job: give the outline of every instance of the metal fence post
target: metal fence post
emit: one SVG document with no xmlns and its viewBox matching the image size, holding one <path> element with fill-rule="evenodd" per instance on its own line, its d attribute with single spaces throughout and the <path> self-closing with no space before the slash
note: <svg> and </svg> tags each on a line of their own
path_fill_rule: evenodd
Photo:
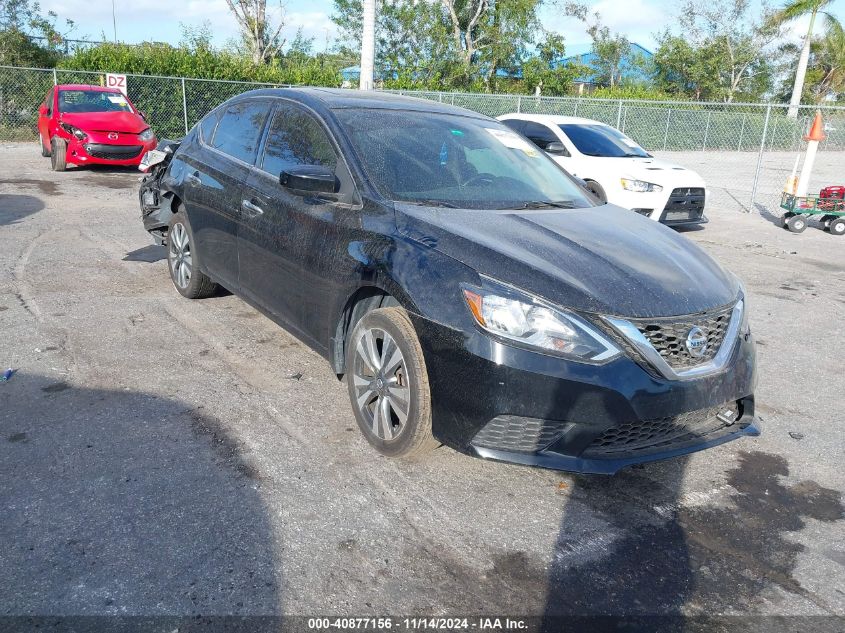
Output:
<svg viewBox="0 0 845 633">
<path fill-rule="evenodd" d="M 770 103 L 767 107 L 760 147 L 758 157 L 752 189 L 750 206 L 748 212 L 750 213 L 755 204 L 762 165 L 763 156 L 765 152 L 765 146 L 772 107 Z"/>
<path fill-rule="evenodd" d="M 666 151 L 668 143 L 668 139 L 669 129 L 671 117 L 671 108 L 667 108 L 667 116 L 664 137 L 663 151 Z"/>
<path fill-rule="evenodd" d="M 517 113 L 521 113 L 521 95 L 518 95 L 517 100 L 517 108 L 516 106 Z"/>
<path fill-rule="evenodd" d="M 577 116 L 579 101 L 578 97 L 577 99 L 576 97 L 575 102 L 574 111 L 573 116 Z"/>
<path fill-rule="evenodd" d="M 186 88 L 185 77 L 181 78 L 181 83 L 183 103 L 183 108 L 184 122 L 185 134 L 187 135 L 189 131 L 188 120 L 187 103 L 186 92 Z"/>
<path fill-rule="evenodd" d="M 617 118 L 616 129 L 620 129 L 622 117 L 623 104 L 623 100 L 620 99 L 618 105 Z"/>
<path fill-rule="evenodd" d="M 54 67 L 52 72 L 53 76 L 54 86 L 58 85 L 57 75 L 57 71 Z"/>
<path fill-rule="evenodd" d="M 738 146 L 737 151 L 741 151 L 742 143 L 744 132 L 746 122 L 746 118 L 747 118 L 745 114 L 743 114 L 741 129 L 739 137 Z"/>
<path fill-rule="evenodd" d="M 704 134 L 703 142 L 702 151 L 706 151 L 706 146 L 712 114 L 709 110 L 708 113 Z"/>
</svg>

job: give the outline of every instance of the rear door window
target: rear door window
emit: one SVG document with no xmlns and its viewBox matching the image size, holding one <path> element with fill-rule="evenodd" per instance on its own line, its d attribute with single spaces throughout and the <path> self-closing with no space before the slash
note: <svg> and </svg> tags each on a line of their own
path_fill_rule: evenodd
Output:
<svg viewBox="0 0 845 633">
<path fill-rule="evenodd" d="M 210 146 L 232 157 L 250 165 L 254 164 L 269 108 L 266 103 L 255 101 L 249 101 L 228 106 L 222 114 L 213 136 Z"/>
</svg>

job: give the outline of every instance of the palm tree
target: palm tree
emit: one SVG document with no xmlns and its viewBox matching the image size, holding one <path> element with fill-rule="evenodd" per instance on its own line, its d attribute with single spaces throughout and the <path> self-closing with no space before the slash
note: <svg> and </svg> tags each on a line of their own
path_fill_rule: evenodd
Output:
<svg viewBox="0 0 845 633">
<path fill-rule="evenodd" d="M 789 107 L 788 116 L 792 118 L 797 118 L 798 110 L 803 92 L 803 87 L 808 64 L 814 26 L 817 15 L 835 0 L 791 0 L 779 11 L 774 14 L 772 22 L 781 25 L 810 14 L 809 28 L 802 47 Z M 830 20 L 836 20 L 831 14 L 826 14 Z"/>
</svg>

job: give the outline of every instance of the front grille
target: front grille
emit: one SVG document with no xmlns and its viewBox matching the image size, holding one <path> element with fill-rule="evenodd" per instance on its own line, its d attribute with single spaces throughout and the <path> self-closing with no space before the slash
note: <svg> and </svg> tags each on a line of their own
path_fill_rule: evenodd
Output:
<svg viewBox="0 0 845 633">
<path fill-rule="evenodd" d="M 724 340 L 732 316 L 733 306 L 728 306 L 717 310 L 699 315 L 694 315 L 656 319 L 631 319 L 631 321 L 673 370 L 685 370 L 710 361 L 716 356 Z M 706 338 L 706 345 L 701 356 L 696 357 L 691 354 L 686 343 L 692 329 L 698 327 Z"/>
<path fill-rule="evenodd" d="M 138 156 L 142 150 L 144 146 L 136 145 L 114 145 L 89 143 L 85 145 L 85 149 L 88 154 L 95 158 L 111 160 L 125 160 L 134 158 Z"/>
<path fill-rule="evenodd" d="M 608 429 L 591 443 L 581 456 L 611 458 L 625 454 L 650 452 L 669 449 L 693 442 L 712 439 L 733 431 L 735 421 L 742 416 L 737 403 L 729 403 L 722 406 L 688 412 L 681 415 L 627 423 Z"/>
<path fill-rule="evenodd" d="M 543 450 L 559 439 L 572 425 L 566 422 L 506 415 L 502 415 L 495 418 L 486 424 L 475 436 L 472 441 L 472 445 L 477 447 L 524 453 L 533 453 Z"/>
<path fill-rule="evenodd" d="M 704 188 L 696 188 L 682 187 L 684 188 L 674 188 L 664 208 L 663 221 L 668 222 L 675 222 L 702 219 L 705 203 L 705 192 Z"/>
</svg>

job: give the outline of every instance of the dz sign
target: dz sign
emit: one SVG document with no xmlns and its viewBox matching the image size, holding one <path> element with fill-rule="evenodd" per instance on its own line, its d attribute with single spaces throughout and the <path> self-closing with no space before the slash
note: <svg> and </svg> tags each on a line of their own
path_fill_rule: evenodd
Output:
<svg viewBox="0 0 845 633">
<path fill-rule="evenodd" d="M 115 88 L 119 90 L 126 96 L 127 94 L 127 88 L 126 75 L 120 74 L 112 74 L 110 73 L 106 75 L 106 87 L 114 89 Z"/>
</svg>

